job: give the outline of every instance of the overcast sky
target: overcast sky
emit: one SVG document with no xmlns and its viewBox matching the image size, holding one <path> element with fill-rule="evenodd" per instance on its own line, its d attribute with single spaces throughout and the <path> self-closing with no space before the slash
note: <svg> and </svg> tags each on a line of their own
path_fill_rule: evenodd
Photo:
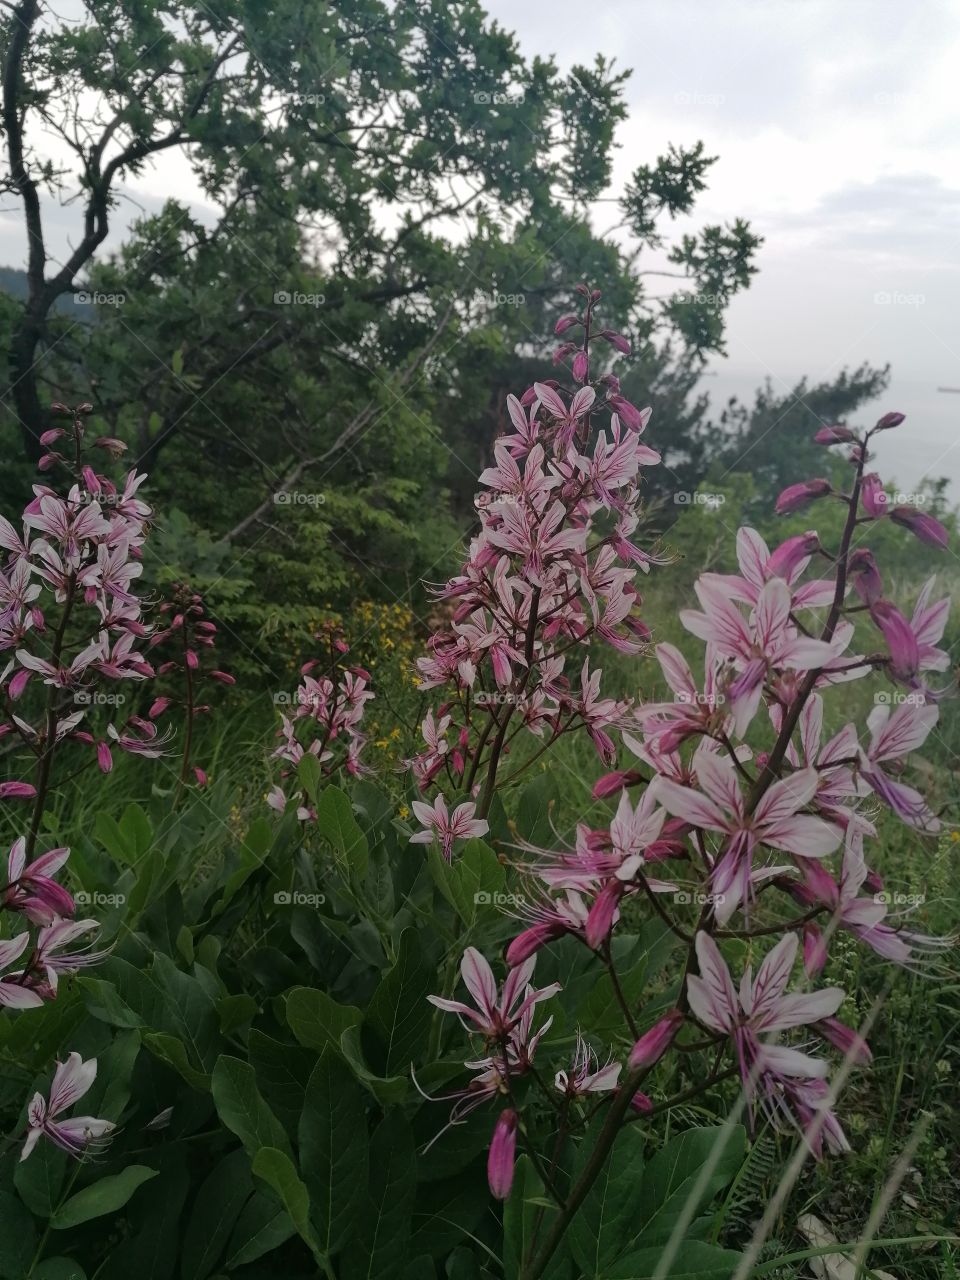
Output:
<svg viewBox="0 0 960 1280">
<path fill-rule="evenodd" d="M 960 395 L 937 394 L 937 386 L 960 386 L 960 5 L 923 0 L 908 5 L 882 0 L 549 0 L 488 0 L 488 8 L 506 27 L 516 31 L 526 53 L 553 52 L 564 67 L 599 50 L 634 71 L 626 91 L 631 115 L 618 134 L 617 177 L 621 183 L 633 168 L 660 153 L 669 142 L 689 144 L 700 138 L 718 159 L 698 208 L 699 222 L 746 217 L 765 239 L 753 284 L 729 309 L 728 358 L 710 363 L 719 375 L 707 384 L 714 396 L 747 395 L 768 375 L 784 393 L 803 375 L 816 382 L 863 361 L 892 365 L 892 385 L 880 408 L 907 413 L 907 424 L 884 438 L 880 464 L 908 488 L 925 474 L 951 476 L 954 497 L 960 500 Z"/>
<path fill-rule="evenodd" d="M 765 239 L 753 284 L 729 309 L 728 358 L 710 362 L 717 375 L 705 384 L 718 401 L 733 393 L 747 397 L 768 375 L 783 393 L 805 375 L 814 383 L 864 361 L 893 365 L 892 387 L 875 413 L 897 408 L 909 415 L 906 425 L 884 437 L 880 464 L 908 491 L 924 474 L 951 476 L 954 497 L 960 500 L 960 395 L 938 394 L 937 386 L 960 386 L 960 91 L 960 3 L 918 0 L 911 5 L 881 0 L 529 0 L 486 0 L 491 14 L 518 35 L 525 54 L 554 54 L 563 68 L 600 50 L 634 72 L 626 91 L 631 115 L 620 129 L 613 194 L 637 165 L 651 160 L 669 144 L 702 141 L 718 159 L 692 225 L 744 216 Z M 198 197 L 186 160 L 171 153 L 135 181 L 134 193 L 153 210 L 174 190 L 180 198 Z M 24 243 L 20 217 L 12 211 L 0 216 L 0 263 L 23 265 Z M 48 208 L 50 251 L 62 253 L 77 210 Z M 139 211 L 128 204 L 117 219 L 120 228 Z"/>
</svg>

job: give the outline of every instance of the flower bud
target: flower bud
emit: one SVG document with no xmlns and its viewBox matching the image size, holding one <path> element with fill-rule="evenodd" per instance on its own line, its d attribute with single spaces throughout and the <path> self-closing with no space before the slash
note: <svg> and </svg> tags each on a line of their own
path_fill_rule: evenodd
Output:
<svg viewBox="0 0 960 1280">
<path fill-rule="evenodd" d="M 839 1020 L 833 1017 L 828 1017 L 810 1024 L 811 1029 L 855 1063 L 865 1065 L 872 1061 L 872 1053 L 866 1041 L 855 1031 Z"/>
<path fill-rule="evenodd" d="M 488 1155 L 487 1169 L 489 1186 L 492 1194 L 497 1200 L 506 1200 L 509 1196 L 513 1182 L 517 1134 L 519 1120 L 516 1112 L 510 1107 L 500 1113 L 495 1126 Z"/>
<path fill-rule="evenodd" d="M 832 425 L 823 427 L 815 433 L 814 439 L 816 443 L 824 445 L 832 445 L 838 443 L 851 443 L 857 441 L 857 436 L 853 431 L 843 425 Z"/>
<path fill-rule="evenodd" d="M 861 500 L 863 509 L 867 515 L 876 518 L 887 514 L 887 506 L 888 498 L 879 475 L 875 473 L 870 473 L 863 478 L 861 494 Z"/>
<path fill-rule="evenodd" d="M 575 381 L 582 384 L 587 378 L 589 367 L 587 353 L 583 350 L 578 350 L 574 358 L 572 366 L 572 374 Z"/>
<path fill-rule="evenodd" d="M 777 514 L 787 514 L 800 510 L 810 502 L 832 493 L 832 487 L 829 480 L 822 478 L 818 478 L 789 486 L 781 492 L 777 500 L 775 509 Z"/>
<path fill-rule="evenodd" d="M 659 1021 L 636 1042 L 630 1054 L 628 1066 L 632 1070 L 642 1067 L 651 1067 L 662 1057 L 671 1044 L 684 1021 L 684 1015 L 678 1010 L 674 1009 Z"/>
<path fill-rule="evenodd" d="M 909 506 L 898 506 L 891 509 L 889 513 L 891 520 L 910 531 L 920 542 L 939 550 L 946 550 L 948 546 L 949 536 L 943 524 L 932 516 Z"/>
<path fill-rule="evenodd" d="M 559 318 L 556 323 L 554 329 L 555 335 L 560 336 L 573 326 L 579 323 L 579 317 L 574 313 L 567 313 Z"/>
<path fill-rule="evenodd" d="M 878 421 L 874 429 L 877 431 L 895 428 L 901 424 L 905 419 L 905 414 L 893 411 L 881 417 Z"/>
</svg>

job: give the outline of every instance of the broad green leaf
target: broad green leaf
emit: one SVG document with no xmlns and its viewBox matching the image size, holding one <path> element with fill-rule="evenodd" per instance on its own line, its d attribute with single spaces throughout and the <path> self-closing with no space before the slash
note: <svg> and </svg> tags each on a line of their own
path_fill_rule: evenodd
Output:
<svg viewBox="0 0 960 1280">
<path fill-rule="evenodd" d="M 253 1192 L 250 1161 L 245 1151 L 236 1150 L 224 1157 L 207 1176 L 196 1194 L 181 1248 L 180 1280 L 205 1280 L 217 1265 L 243 1208 Z"/>
<path fill-rule="evenodd" d="M 125 1205 L 137 1189 L 144 1183 L 156 1177 L 158 1171 L 142 1165 L 129 1165 L 117 1175 L 108 1175 L 70 1197 L 50 1218 L 50 1227 L 57 1229 L 66 1229 L 107 1214 L 114 1213 Z"/>
<path fill-rule="evenodd" d="M 366 1086 L 382 1105 L 386 1106 L 403 1102 L 411 1091 L 410 1077 L 402 1075 L 385 1078 L 376 1075 L 367 1065 L 362 1049 L 360 1027 L 348 1027 L 341 1037 L 340 1050 L 359 1081 Z"/>
<path fill-rule="evenodd" d="M 570 1250 L 585 1280 L 605 1280 L 608 1267 L 624 1250 L 628 1242 L 636 1233 L 636 1220 L 641 1204 L 641 1181 L 644 1167 L 642 1134 L 638 1125 L 625 1125 L 619 1131 L 611 1153 L 566 1232 Z M 583 1140 L 578 1147 L 574 1178 L 580 1175 L 595 1146 L 606 1119 L 605 1112 L 596 1116 Z"/>
<path fill-rule="evenodd" d="M 228 1271 L 254 1261 L 282 1245 L 296 1233 L 296 1228 L 286 1208 L 278 1208 L 275 1196 L 257 1191 L 247 1202 L 237 1222 L 227 1248 L 224 1265 Z"/>
<path fill-rule="evenodd" d="M 531 781 L 522 791 L 517 806 L 517 827 L 523 839 L 531 845 L 549 847 L 555 838 L 551 820 L 552 814 L 561 796 L 561 787 L 553 773 L 544 772 Z"/>
<path fill-rule="evenodd" d="M 316 1062 L 316 1053 L 303 1047 L 281 1042 L 253 1028 L 247 1037 L 247 1050 L 250 1063 L 254 1067 L 258 1084 L 269 1105 L 289 1132 L 296 1133 L 308 1080 Z"/>
<path fill-rule="evenodd" d="M 45 1259 L 38 1263 L 32 1273 L 32 1280 L 86 1280 L 86 1274 L 81 1266 L 72 1259 L 60 1256 Z"/>
<path fill-rule="evenodd" d="M 36 1245 L 36 1225 L 31 1214 L 19 1198 L 7 1189 L 0 1189 L 0 1276 L 5 1280 L 21 1280 L 27 1273 Z"/>
<path fill-rule="evenodd" d="M 212 1075 L 211 1086 L 215 1105 L 219 1116 L 224 1125 L 239 1138 L 252 1160 L 261 1147 L 275 1148 L 290 1156 L 290 1147 L 285 1131 L 262 1097 L 257 1086 L 254 1069 L 249 1063 L 223 1054 L 217 1061 Z"/>
<path fill-rule="evenodd" d="M 127 847 L 131 849 L 133 856 L 133 861 L 137 862 L 144 857 L 153 845 L 154 835 L 151 823 L 145 811 L 137 803 L 130 803 L 124 811 L 119 826 Z"/>
<path fill-rule="evenodd" d="M 365 1096 L 350 1070 L 338 1053 L 328 1047 L 323 1051 L 308 1083 L 299 1130 L 300 1161 L 303 1179 L 311 1196 L 312 1216 L 321 1250 L 327 1257 L 343 1247 L 355 1234 L 367 1195 L 368 1150 Z"/>
<path fill-rule="evenodd" d="M 300 1043 L 306 1047 L 322 1051 L 328 1044 L 338 1049 L 341 1037 L 347 1028 L 360 1025 L 363 1016 L 360 1009 L 339 1003 L 318 988 L 296 987 L 284 997 L 284 1007 L 288 1026 Z"/>
<path fill-rule="evenodd" d="M 426 998 L 435 986 L 435 973 L 422 957 L 419 937 L 416 929 L 408 928 L 401 935 L 396 963 L 383 978 L 370 1000 L 364 1022 L 379 1041 L 383 1054 L 382 1075 L 387 1077 L 407 1072 L 412 1060 L 421 1057 L 433 1010 Z"/>
<path fill-rule="evenodd" d="M 275 1148 L 265 1147 L 258 1152 L 253 1161 L 253 1173 L 267 1183 L 280 1199 L 296 1230 L 317 1258 L 320 1254 L 317 1239 L 310 1222 L 310 1197 L 306 1186 L 301 1180 L 291 1159 L 282 1151 Z"/>
<path fill-rule="evenodd" d="M 402 1111 L 391 1110 L 373 1133 L 370 1146 L 369 1196 L 355 1237 L 346 1254 L 344 1271 L 357 1280 L 390 1280 L 401 1273 L 410 1232 L 410 1219 L 416 1191 L 416 1156 L 412 1133 Z"/>
<path fill-rule="evenodd" d="M 319 797 L 316 808 L 316 829 L 330 844 L 346 875 L 347 868 L 362 883 L 367 874 L 368 854 L 367 841 L 355 818 L 350 800 L 344 792 L 333 786 L 327 786 Z"/>
<path fill-rule="evenodd" d="M 535 1226 L 543 1211 L 540 1206 L 545 1190 L 544 1185 L 528 1156 L 522 1154 L 516 1161 L 512 1188 L 503 1213 L 503 1263 L 506 1280 L 517 1280 L 525 1263 L 528 1259 Z"/>
<path fill-rule="evenodd" d="M 650 1161 L 643 1174 L 642 1197 L 634 1223 L 633 1238 L 638 1246 L 656 1245 L 668 1240 L 681 1213 L 692 1221 L 734 1177 L 745 1156 L 746 1138 L 742 1125 L 705 1127 L 688 1130 L 667 1142 Z"/>
<path fill-rule="evenodd" d="M 192 1087 L 205 1091 L 210 1089 L 210 1077 L 207 1073 L 197 1069 L 190 1061 L 186 1047 L 176 1036 L 159 1032 L 145 1032 L 143 1036 L 143 1044 L 155 1056 L 173 1069 Z"/>
<path fill-rule="evenodd" d="M 43 1218 L 49 1218 L 59 1202 L 69 1158 L 65 1153 L 51 1143 L 41 1140 L 28 1160 L 23 1162 L 17 1161 L 13 1173 L 13 1182 L 21 1198 L 33 1214 Z"/>
<path fill-rule="evenodd" d="M 667 1261 L 662 1246 L 635 1251 L 617 1261 L 605 1275 L 604 1280 L 731 1280 L 744 1256 L 739 1253 L 694 1240 L 681 1241 L 674 1256 Z"/>
</svg>

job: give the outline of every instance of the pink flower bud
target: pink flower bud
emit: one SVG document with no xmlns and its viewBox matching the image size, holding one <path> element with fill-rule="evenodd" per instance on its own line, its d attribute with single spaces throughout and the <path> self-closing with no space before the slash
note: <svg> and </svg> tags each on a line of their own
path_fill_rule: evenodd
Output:
<svg viewBox="0 0 960 1280">
<path fill-rule="evenodd" d="M 891 509 L 889 513 L 891 520 L 913 533 L 916 538 L 926 545 L 942 550 L 947 550 L 949 539 L 948 532 L 942 523 L 930 515 L 908 506 L 898 506 Z"/>
<path fill-rule="evenodd" d="M 896 679 L 909 680 L 918 673 L 920 657 L 917 638 L 908 620 L 890 601 L 881 599 L 872 605 L 871 616 L 883 634 L 890 656 L 889 670 Z"/>
<path fill-rule="evenodd" d="M 236 684 L 235 677 L 226 672 L 215 670 L 209 672 L 210 677 L 225 685 L 231 686 Z"/>
<path fill-rule="evenodd" d="M 857 440 L 856 434 L 847 427 L 840 425 L 823 426 L 814 436 L 815 443 L 825 445 L 830 445 L 838 443 L 851 443 Z"/>
<path fill-rule="evenodd" d="M 50 470 L 59 462 L 63 461 L 62 455 L 53 452 L 44 455 L 40 458 L 37 464 L 38 470 L 45 472 Z"/>
<path fill-rule="evenodd" d="M 833 1017 L 828 1017 L 810 1024 L 811 1029 L 855 1063 L 866 1065 L 872 1061 L 872 1053 L 866 1041 L 855 1031 L 839 1020 Z"/>
<path fill-rule="evenodd" d="M 560 336 L 573 326 L 580 322 L 579 317 L 573 313 L 567 313 L 559 318 L 556 323 L 554 331 L 556 336 Z"/>
<path fill-rule="evenodd" d="M 803 928 L 803 959 L 804 969 L 808 976 L 814 977 L 820 973 L 825 965 L 827 957 L 827 946 L 819 926 L 812 922 L 807 922 Z"/>
<path fill-rule="evenodd" d="M 610 330 L 603 330 L 597 336 L 605 340 L 618 351 L 625 355 L 629 355 L 631 351 L 631 345 L 629 341 L 625 336 Z"/>
<path fill-rule="evenodd" d="M 672 1043 L 684 1021 L 684 1015 L 678 1010 L 674 1009 L 650 1028 L 635 1044 L 630 1054 L 628 1066 L 632 1070 L 642 1067 L 651 1067 L 660 1059 Z"/>
<path fill-rule="evenodd" d="M 170 705 L 172 700 L 168 697 L 159 697 L 154 700 L 149 709 L 147 715 L 152 720 L 158 718 Z"/>
<path fill-rule="evenodd" d="M 624 890 L 624 884 L 615 878 L 607 881 L 595 899 L 588 914 L 585 926 L 585 937 L 589 946 L 596 949 L 607 939 L 611 931 L 619 910 L 619 902 Z"/>
<path fill-rule="evenodd" d="M 876 518 L 887 514 L 888 497 L 878 474 L 871 473 L 863 477 L 861 496 L 863 509 L 867 515 Z"/>
<path fill-rule="evenodd" d="M 28 799 L 36 796 L 36 790 L 34 786 L 24 782 L 11 781 L 0 783 L 0 800 L 13 799 Z"/>
<path fill-rule="evenodd" d="M 649 1096 L 638 1090 L 634 1095 L 630 1103 L 631 1108 L 640 1114 L 649 1114 L 653 1109 L 653 1103 Z"/>
<path fill-rule="evenodd" d="M 820 547 L 818 534 L 813 530 L 806 533 L 789 538 L 774 551 L 767 564 L 766 568 L 768 575 L 790 579 L 799 566 Z"/>
<path fill-rule="evenodd" d="M 205 771 L 201 768 L 197 766 L 193 766 L 193 771 L 198 786 L 205 787 L 208 782 L 208 777 Z"/>
<path fill-rule="evenodd" d="M 500 1113 L 496 1123 L 489 1151 L 487 1167 L 488 1181 L 491 1193 L 497 1200 L 506 1200 L 509 1196 L 513 1181 L 516 1150 L 517 1131 L 519 1122 L 517 1114 L 513 1109 L 508 1108 Z"/>
<path fill-rule="evenodd" d="M 558 919 L 552 918 L 537 922 L 519 934 L 509 945 L 506 952 L 506 961 L 511 968 L 522 963 L 549 942 L 553 941 L 567 933 L 569 929 Z"/>
<path fill-rule="evenodd" d="M 101 741 L 97 743 L 97 756 L 98 766 L 103 773 L 109 773 L 113 767 L 113 760 L 110 748 L 106 742 Z"/>
<path fill-rule="evenodd" d="M 569 355 L 577 349 L 575 344 L 571 342 L 567 342 L 559 345 L 553 352 L 552 361 L 554 366 L 564 363 Z"/>
<path fill-rule="evenodd" d="M 595 783 L 592 794 L 594 799 L 601 799 L 617 793 L 625 787 L 631 786 L 643 779 L 643 775 L 633 770 L 622 770 L 608 773 L 604 775 Z"/>
<path fill-rule="evenodd" d="M 64 430 L 60 428 L 54 428 L 44 432 L 39 436 L 39 441 L 42 446 L 46 447 L 54 443 L 65 434 Z"/>
<path fill-rule="evenodd" d="M 874 429 L 878 431 L 895 428 L 901 424 L 905 419 L 905 415 L 899 412 L 893 411 L 881 417 L 878 421 Z"/>
<path fill-rule="evenodd" d="M 832 487 L 829 480 L 821 478 L 811 480 L 792 485 L 782 491 L 777 500 L 775 509 L 777 514 L 787 514 L 800 510 L 812 501 L 825 496 L 832 492 Z"/>
<path fill-rule="evenodd" d="M 612 411 L 617 413 L 622 423 L 629 430 L 640 432 L 644 429 L 650 416 L 651 411 L 647 409 L 641 411 L 619 394 L 608 395 L 607 403 Z"/>
<path fill-rule="evenodd" d="M 848 568 L 849 576 L 858 595 L 864 604 L 872 604 L 882 597 L 883 582 L 873 554 L 869 550 L 861 549 L 854 552 L 850 559 Z"/>
<path fill-rule="evenodd" d="M 587 353 L 583 350 L 578 350 L 574 358 L 572 366 L 572 376 L 577 383 L 583 383 L 586 379 L 588 375 L 589 365 Z"/>
</svg>

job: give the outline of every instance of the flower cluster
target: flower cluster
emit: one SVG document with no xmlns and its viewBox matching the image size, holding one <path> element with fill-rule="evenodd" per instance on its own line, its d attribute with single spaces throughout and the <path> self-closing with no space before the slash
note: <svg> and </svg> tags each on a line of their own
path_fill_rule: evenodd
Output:
<svg viewBox="0 0 960 1280">
<path fill-rule="evenodd" d="M 670 1049 L 711 1053 L 713 1079 L 730 1053 L 752 1118 L 759 1108 L 777 1127 L 795 1129 L 816 1157 L 849 1145 L 833 1110 L 836 1093 L 827 1059 L 806 1052 L 811 1033 L 844 1056 L 846 1067 L 871 1060 L 862 1035 L 836 1017 L 846 995 L 838 987 L 787 991 L 801 953 L 803 986 L 811 987 L 824 967 L 831 937 L 842 929 L 885 960 L 910 967 L 953 944 L 912 929 L 893 911 L 879 875 L 867 866 L 865 847 L 884 808 L 918 833 L 937 833 L 941 824 L 922 794 L 904 779 L 907 759 L 933 732 L 946 688 L 930 688 L 926 673 L 948 667 L 941 643 L 950 602 L 933 600 L 933 581 L 926 584 L 909 619 L 884 597 L 880 570 L 863 540 L 876 519 L 891 518 L 934 547 L 946 543 L 940 523 L 905 508 L 888 509 L 867 466 L 872 435 L 902 422 L 902 415 L 888 415 L 862 437 L 841 426 L 819 432 L 821 444 L 850 444 L 851 484 L 845 493 L 823 480 L 790 487 L 777 504 L 785 512 L 827 496 L 846 504 L 846 519 L 838 547 L 824 548 L 815 530 L 788 539 L 772 552 L 754 530 L 741 529 L 737 542 L 739 574 L 702 574 L 695 588 L 700 607 L 680 612 L 682 626 L 705 645 L 703 686 L 677 647 L 659 643 L 655 652 L 671 697 L 617 712 L 625 746 L 637 762 L 600 778 L 595 796 L 618 795 L 617 810 L 606 829 L 579 824 L 572 848 L 546 849 L 524 844 L 528 921 L 507 949 L 506 993 L 526 989 L 537 951 L 566 936 L 589 948 L 608 971 L 624 1017 L 624 1038 L 633 1042 L 624 1073 L 611 1061 L 599 1073 L 612 1098 L 600 1143 L 609 1147 L 630 1106 L 643 1113 L 655 1105 L 636 1090 L 644 1076 Z M 686 947 L 687 961 L 675 1007 L 651 1020 L 623 996 L 610 943 L 628 901 L 672 932 Z M 484 1095 L 507 1099 L 491 1152 L 491 1186 L 498 1195 L 524 1124 L 510 1081 L 525 1065 L 513 1022 L 494 1001 L 493 980 L 474 953 L 462 976 L 483 1010 L 479 1017 L 455 1002 L 433 1001 L 466 1017 L 502 1051 L 481 1062 Z M 862 737 L 854 723 L 825 733 L 825 702 L 835 684 L 884 675 L 910 694 L 879 696 Z M 735 980 L 722 948 L 727 939 L 758 953 Z M 574 1068 L 556 1079 L 596 1079 L 589 1048 L 580 1044 Z M 471 1106 L 483 1098 L 476 1080 L 466 1093 Z M 807 1040 L 790 1043 L 799 1028 Z"/>
<path fill-rule="evenodd" d="M 293 803 L 299 820 L 308 821 L 315 817 L 308 795 L 297 783 L 297 769 L 306 755 L 315 757 L 323 776 L 330 777 L 342 770 L 353 776 L 360 776 L 367 770 L 360 758 L 367 741 L 361 727 L 366 705 L 375 695 L 369 687 L 370 674 L 362 667 L 342 665 L 350 648 L 339 628 L 332 624 L 323 628 L 317 639 L 325 640 L 326 654 L 324 659 L 311 659 L 300 667 L 302 681 L 288 701 L 291 709 L 282 713 L 278 736 L 280 742 L 272 757 L 284 761 L 279 782 L 268 792 L 267 803 L 281 814 Z"/>
<path fill-rule="evenodd" d="M 19 738 L 27 759 L 15 754 L 21 776 L 0 785 L 0 795 L 34 800 L 34 811 L 26 848 L 31 855 L 52 778 L 53 759 L 64 742 L 90 747 L 102 771 L 112 768 L 114 750 L 149 756 L 160 754 L 155 726 L 144 717 L 119 713 L 128 699 L 123 686 L 154 676 L 142 648 L 150 629 L 143 619 L 143 601 L 134 593 L 152 509 L 137 495 L 145 477 L 130 470 L 120 488 L 85 461 L 85 418 L 91 407 L 84 404 L 72 414 L 72 426 L 45 432 L 43 442 L 47 447 L 63 439 L 71 445 L 71 458 L 49 451 L 40 462 L 42 470 L 66 469 L 73 478 L 65 497 L 47 485 L 34 485 L 34 498 L 23 511 L 20 530 L 0 516 L 0 547 L 6 555 L 0 574 L 0 647 L 12 654 L 0 677 L 0 735 Z M 115 458 L 123 446 L 112 438 L 98 437 L 90 447 Z M 88 726 L 88 718 L 102 724 L 102 709 L 110 717 L 103 732 Z M 42 696 L 34 701 L 33 692 L 43 685 Z"/>
<path fill-rule="evenodd" d="M 158 610 L 164 621 L 163 627 L 156 630 L 150 639 L 150 648 L 163 645 L 162 660 L 157 668 L 157 677 L 175 676 L 181 686 L 178 692 L 161 694 L 154 699 L 147 715 L 152 724 L 173 705 L 180 704 L 185 718 L 180 775 L 181 786 L 188 780 L 191 772 L 201 788 L 207 784 L 206 770 L 192 763 L 194 718 L 210 711 L 210 705 L 198 701 L 198 683 L 207 678 L 229 687 L 235 684 L 235 677 L 203 661 L 204 655 L 214 648 L 218 626 L 207 617 L 202 596 L 185 583 L 175 584 L 169 599 L 162 600 Z"/>
<path fill-rule="evenodd" d="M 501 764 L 521 729 L 538 739 L 534 759 L 570 730 L 585 729 L 603 761 L 611 761 L 615 750 L 611 732 L 623 723 L 627 704 L 600 695 L 601 672 L 583 656 L 576 679 L 566 673 L 567 655 L 597 639 L 628 655 L 640 651 L 650 634 L 636 612 L 642 600 L 633 582 L 638 569 L 646 572 L 654 558 L 632 541 L 640 522 L 640 469 L 659 463 L 659 455 L 640 441 L 650 410 L 639 411 L 621 395 L 618 378 L 609 373 L 590 381 L 590 351 L 599 340 L 622 352 L 630 349 L 622 335 L 594 327 L 600 293 L 579 285 L 584 311 L 559 320 L 557 333 L 580 329 L 580 342 L 565 342 L 556 355 L 559 363 L 571 356 L 575 393 L 566 392 L 555 380 L 535 383 L 520 399 L 508 397 L 507 406 L 513 430 L 495 442 L 495 464 L 479 476 L 485 492 L 476 500 L 480 525 L 461 571 L 436 593 L 453 607 L 452 622 L 432 635 L 427 655 L 418 660 L 421 690 L 444 689 L 447 697 L 423 722 L 424 749 L 409 763 L 421 791 L 442 780 L 452 790 L 474 794 L 480 821 L 486 818 Z M 533 761 L 528 757 L 498 784 L 506 785 Z"/>
</svg>

